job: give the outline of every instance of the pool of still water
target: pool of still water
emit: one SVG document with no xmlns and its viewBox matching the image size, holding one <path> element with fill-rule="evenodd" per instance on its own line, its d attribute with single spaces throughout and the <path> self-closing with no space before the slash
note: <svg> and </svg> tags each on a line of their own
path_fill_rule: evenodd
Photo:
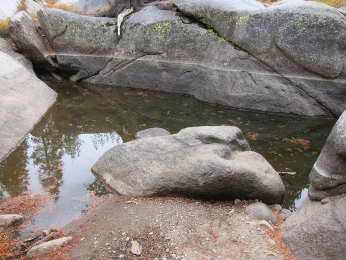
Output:
<svg viewBox="0 0 346 260">
<path fill-rule="evenodd" d="M 298 207 L 307 195 L 308 175 L 322 148 L 336 120 L 324 119 L 301 118 L 241 111 L 202 103 L 191 97 L 163 93 L 117 88 L 73 85 L 68 82 L 52 83 L 49 85 L 59 93 L 58 101 L 34 128 L 17 149 L 8 156 L 0 165 L 0 200 L 20 195 L 22 191 L 30 190 L 34 194 L 46 189 L 51 194 L 50 211 L 42 211 L 28 228 L 22 231 L 23 236 L 36 228 L 62 227 L 80 216 L 90 202 L 90 193 L 103 198 L 109 193 L 102 183 L 97 180 L 90 170 L 92 166 L 105 151 L 114 146 L 135 139 L 135 132 L 153 127 L 165 128 L 173 134 L 185 127 L 211 125 L 229 125 L 239 127 L 253 150 L 263 155 L 277 171 L 297 172 L 295 176 L 284 176 L 283 180 L 287 190 L 283 206 L 293 211 Z"/>
</svg>

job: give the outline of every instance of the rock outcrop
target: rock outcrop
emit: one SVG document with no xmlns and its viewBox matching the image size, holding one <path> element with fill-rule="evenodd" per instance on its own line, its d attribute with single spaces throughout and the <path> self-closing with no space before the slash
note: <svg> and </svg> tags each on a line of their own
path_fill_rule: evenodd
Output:
<svg viewBox="0 0 346 260">
<path fill-rule="evenodd" d="M 237 108 L 304 116 L 338 117 L 346 108 L 346 99 L 344 92 L 346 84 L 344 64 L 345 60 L 344 33 L 346 26 L 345 17 L 339 10 L 320 3 L 300 1 L 285 1 L 266 7 L 262 4 L 251 1 L 201 0 L 196 1 L 180 0 L 173 2 L 159 2 L 151 3 L 143 9 L 130 15 L 123 24 L 121 38 L 117 38 L 116 19 L 83 16 L 55 9 L 42 9 L 38 15 L 42 28 L 57 56 L 60 70 L 63 76 L 75 81 L 82 80 L 87 83 L 139 88 L 191 95 L 203 101 Z"/>
<path fill-rule="evenodd" d="M 330 259 L 341 260 L 345 258 L 346 238 L 346 206 L 346 196 L 341 196 L 341 197 L 324 205 L 320 202 L 316 202 L 312 201 L 307 197 L 298 211 L 285 221 L 286 222 L 280 227 L 287 232 L 282 234 L 282 240 L 296 259 L 307 260 L 319 260 Z"/>
<path fill-rule="evenodd" d="M 325 197 L 338 195 L 346 192 L 346 110 L 340 117 L 333 128 L 314 166 L 309 176 L 310 184 L 309 195 L 311 199 L 321 200 Z"/>
<path fill-rule="evenodd" d="M 2 160 L 8 153 L 12 151 L 16 146 L 26 135 L 45 113 L 47 109 L 53 105 L 56 101 L 57 93 L 50 88 L 36 77 L 33 73 L 28 70 L 20 63 L 6 53 L 0 52 L 0 95 L 1 99 L 0 106 L 0 160 Z"/>
<path fill-rule="evenodd" d="M 270 68 L 256 59 L 248 53 L 237 49 L 216 35 L 212 31 L 202 27 L 186 17 L 181 18 L 171 11 L 161 10 L 154 6 L 149 6 L 136 13 L 124 22 L 122 37 L 115 51 L 114 59 L 96 76 L 86 79 L 88 83 L 140 88 L 191 95 L 201 100 L 209 102 L 238 108 L 265 111 L 274 111 L 280 113 L 289 113 L 299 115 L 322 116 L 331 115 L 319 103 L 301 90 L 296 88 L 286 79 L 277 74 Z"/>
<path fill-rule="evenodd" d="M 310 182 L 309 195 L 304 201 L 298 210 L 290 217 L 286 221 L 281 227 L 286 232 L 282 234 L 282 239 L 285 244 L 297 259 L 307 260 L 310 259 L 344 259 L 346 244 L 346 206 L 346 169 L 346 110 L 336 123 L 329 136 L 309 176 Z M 327 198 L 332 196 L 334 198 Z"/>
<path fill-rule="evenodd" d="M 92 171 L 97 175 L 113 190 L 122 194 L 132 196 L 183 196 L 210 199 L 220 199 L 225 200 L 238 198 L 251 199 L 260 199 L 267 203 L 274 203 L 281 202 L 285 193 L 285 188 L 279 175 L 260 154 L 250 151 L 249 145 L 238 128 L 229 126 L 197 127 L 185 128 L 177 134 L 166 136 L 144 138 L 118 145 L 107 151 L 92 167 Z"/>
<path fill-rule="evenodd" d="M 18 47 L 24 56 L 28 58 L 39 68 L 44 69 L 49 71 L 53 71 L 57 69 L 58 65 L 52 60 L 48 52 L 48 50 L 43 38 L 39 33 L 34 22 L 30 16 L 25 11 L 21 11 L 14 16 L 9 22 L 8 27 L 9 33 L 13 41 Z"/>
<path fill-rule="evenodd" d="M 43 8 L 38 13 L 38 17 L 43 31 L 56 54 L 59 65 L 60 72 L 67 77 L 73 76 L 72 81 L 77 81 L 95 75 L 112 60 L 115 47 L 117 44 L 116 19 L 112 18 L 89 17 L 78 15 L 68 12 L 56 9 L 51 9 Z"/>
<path fill-rule="evenodd" d="M 262 3 L 240 0 L 235 1 L 221 0 L 199 0 L 195 1 L 185 0 L 178 0 L 174 2 L 179 10 L 210 26 L 222 37 L 250 53 L 281 74 L 292 75 L 296 70 L 299 75 L 303 69 L 328 78 L 338 77 L 345 69 L 345 60 L 346 20 L 344 16 L 336 9 L 327 5 L 315 2 L 308 2 L 300 0 L 286 0 L 270 5 L 267 9 Z"/>
</svg>

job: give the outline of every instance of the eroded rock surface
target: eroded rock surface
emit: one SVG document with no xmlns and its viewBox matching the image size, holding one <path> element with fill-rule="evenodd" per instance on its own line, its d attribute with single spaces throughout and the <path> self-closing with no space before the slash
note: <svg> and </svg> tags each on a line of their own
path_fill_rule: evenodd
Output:
<svg viewBox="0 0 346 260">
<path fill-rule="evenodd" d="M 323 197 L 338 195 L 346 191 L 346 120 L 346 110 L 340 117 L 333 128 L 323 148 L 321 153 L 313 167 L 309 177 L 310 182 L 313 187 L 309 189 L 309 196 L 314 199 L 318 198 L 323 199 Z"/>
<path fill-rule="evenodd" d="M 260 154 L 251 151 L 248 143 L 244 138 L 239 128 L 228 126 L 220 126 L 218 127 L 197 127 L 185 128 L 175 135 L 140 139 L 116 146 L 107 151 L 92 167 L 92 171 L 100 177 L 112 189 L 122 194 L 133 196 L 183 196 L 200 198 L 225 199 L 243 198 L 248 199 L 260 199 L 267 203 L 274 203 L 281 202 L 285 193 L 285 189 L 280 176 Z"/>
</svg>

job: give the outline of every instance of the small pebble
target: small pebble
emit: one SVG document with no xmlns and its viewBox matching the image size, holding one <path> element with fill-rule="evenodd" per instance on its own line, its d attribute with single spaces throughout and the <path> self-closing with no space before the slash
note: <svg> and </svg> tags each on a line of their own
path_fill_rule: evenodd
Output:
<svg viewBox="0 0 346 260">
<path fill-rule="evenodd" d="M 331 200 L 329 198 L 325 198 L 321 200 L 321 203 L 324 205 L 330 202 Z"/>
</svg>

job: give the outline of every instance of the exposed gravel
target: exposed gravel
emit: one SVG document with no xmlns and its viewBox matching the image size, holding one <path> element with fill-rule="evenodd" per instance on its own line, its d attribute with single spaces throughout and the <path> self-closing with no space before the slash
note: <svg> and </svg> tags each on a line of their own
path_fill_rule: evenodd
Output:
<svg viewBox="0 0 346 260">
<path fill-rule="evenodd" d="M 259 225 L 260 221 L 245 213 L 245 207 L 244 202 L 236 205 L 232 203 L 215 203 L 175 198 L 161 198 L 145 199 L 122 197 L 112 197 L 112 199 L 85 216 L 80 220 L 69 225 L 63 231 L 73 233 L 74 241 L 65 252 L 68 259 L 176 259 L 287 259 L 283 253 L 278 250 L 278 241 L 270 238 L 272 232 L 264 226 Z M 136 248 L 131 251 L 132 241 L 138 242 L 141 248 Z"/>
</svg>

